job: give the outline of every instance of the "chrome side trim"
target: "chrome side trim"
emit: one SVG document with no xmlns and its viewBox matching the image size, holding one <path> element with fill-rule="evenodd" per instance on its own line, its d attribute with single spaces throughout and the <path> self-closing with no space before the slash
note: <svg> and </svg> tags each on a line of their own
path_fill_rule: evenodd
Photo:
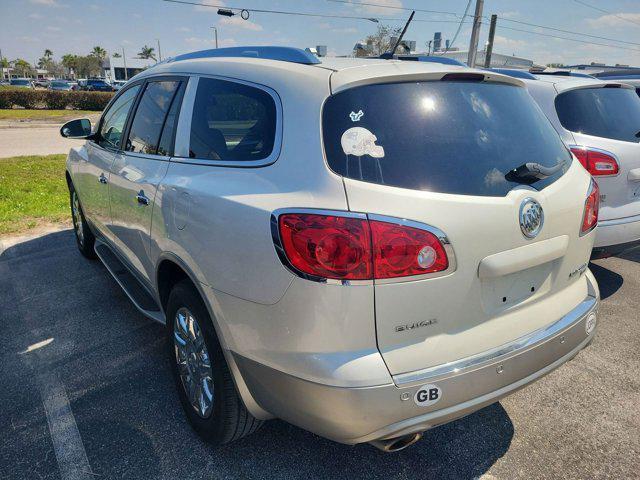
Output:
<svg viewBox="0 0 640 480">
<path fill-rule="evenodd" d="M 279 230 L 278 221 L 280 215 L 288 213 L 301 213 L 338 216 L 366 220 L 366 215 L 362 213 L 321 209 L 303 208 L 285 208 L 283 209 L 278 209 L 272 212 L 270 222 L 271 233 L 277 255 L 285 267 L 293 274 L 304 279 L 320 283 L 324 283 L 330 285 L 345 285 L 343 286 L 369 285 L 373 285 L 373 280 L 347 280 L 329 279 L 308 274 L 300 271 L 293 266 L 289 261 L 284 250 Z"/>
<path fill-rule="evenodd" d="M 597 307 L 598 299 L 592 296 L 588 296 L 585 300 L 560 319 L 548 326 L 537 330 L 512 342 L 478 354 L 445 364 L 439 365 L 416 371 L 395 375 L 393 379 L 396 385 L 401 386 L 414 383 L 430 381 L 438 377 L 442 377 L 461 374 L 481 367 L 493 362 L 502 361 L 544 342 L 556 335 L 569 328 L 575 323 L 581 320 Z"/>
<path fill-rule="evenodd" d="M 597 225 L 599 227 L 607 227 L 611 226 L 627 224 L 629 223 L 640 222 L 640 215 L 634 215 L 636 216 L 625 217 L 616 219 L 606 220 L 599 221 Z"/>
<path fill-rule="evenodd" d="M 448 275 L 454 272 L 457 267 L 455 253 L 450 241 L 444 232 L 436 227 L 419 222 L 402 218 L 393 217 L 375 214 L 367 214 L 370 220 L 378 221 L 400 225 L 427 231 L 436 236 L 443 246 L 448 258 L 449 265 L 446 270 L 439 272 L 429 273 L 421 275 L 415 275 L 404 277 L 384 279 L 376 279 L 374 284 L 383 285 L 381 284 L 399 283 L 422 280 L 423 279 L 436 278 Z"/>
</svg>

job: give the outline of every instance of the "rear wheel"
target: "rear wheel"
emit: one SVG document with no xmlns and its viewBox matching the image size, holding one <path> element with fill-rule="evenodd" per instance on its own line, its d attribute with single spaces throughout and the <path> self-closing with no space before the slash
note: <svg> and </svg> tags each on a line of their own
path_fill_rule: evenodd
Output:
<svg viewBox="0 0 640 480">
<path fill-rule="evenodd" d="M 237 392 L 230 372 L 207 310 L 197 291 L 189 281 L 182 281 L 172 289 L 167 306 L 167 322 L 168 352 L 180 399 L 188 420 L 199 435 L 207 441 L 214 444 L 226 444 L 252 433 L 260 427 L 262 422 L 251 415 L 245 407 Z"/>
<path fill-rule="evenodd" d="M 78 248 L 84 257 L 91 259 L 95 259 L 96 255 L 94 250 L 95 238 L 86 221 L 80 204 L 78 196 L 72 184 L 69 185 L 70 195 L 70 202 L 73 225 L 75 236 Z"/>
</svg>

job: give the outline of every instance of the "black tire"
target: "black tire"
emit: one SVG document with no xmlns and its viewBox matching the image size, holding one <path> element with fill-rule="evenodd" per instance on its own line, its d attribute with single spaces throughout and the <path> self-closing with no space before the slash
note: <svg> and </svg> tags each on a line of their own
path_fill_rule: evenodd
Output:
<svg viewBox="0 0 640 480">
<path fill-rule="evenodd" d="M 94 249 L 95 241 L 95 237 L 88 224 L 83 213 L 80 203 L 72 183 L 69 183 L 70 201 L 70 206 L 76 242 L 79 250 L 83 256 L 89 259 L 94 259 L 97 257 Z"/>
<path fill-rule="evenodd" d="M 178 394 L 185 413 L 194 430 L 206 441 L 215 445 L 227 444 L 253 433 L 264 423 L 252 416 L 244 405 L 237 391 L 207 309 L 197 291 L 190 281 L 184 279 L 171 290 L 167 307 L 167 351 Z M 176 315 L 183 308 L 187 309 L 196 320 L 200 327 L 209 356 L 212 373 L 213 387 L 213 400 L 209 416 L 204 418 L 198 413 L 190 401 L 184 384 L 180 376 L 174 342 Z"/>
</svg>

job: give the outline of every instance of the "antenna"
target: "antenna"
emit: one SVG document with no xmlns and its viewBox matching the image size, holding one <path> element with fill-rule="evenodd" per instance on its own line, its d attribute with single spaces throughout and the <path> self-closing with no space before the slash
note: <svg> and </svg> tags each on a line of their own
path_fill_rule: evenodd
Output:
<svg viewBox="0 0 640 480">
<path fill-rule="evenodd" d="M 381 55 L 380 58 L 387 59 L 392 59 L 398 47 L 402 41 L 407 29 L 413 18 L 415 14 L 413 10 L 403 29 L 400 36 L 396 42 L 392 50 Z"/>
</svg>

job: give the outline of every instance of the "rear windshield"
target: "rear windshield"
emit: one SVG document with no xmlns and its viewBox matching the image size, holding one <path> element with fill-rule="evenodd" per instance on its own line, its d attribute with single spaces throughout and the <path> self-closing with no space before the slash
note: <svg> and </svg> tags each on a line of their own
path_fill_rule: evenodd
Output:
<svg viewBox="0 0 640 480">
<path fill-rule="evenodd" d="M 535 162 L 548 167 L 563 165 L 551 176 L 537 181 L 531 185 L 537 189 L 543 189 L 564 174 L 571 161 L 570 155 L 551 125 L 524 88 L 502 84 L 467 81 L 428 81 L 420 82 L 368 85 L 347 90 L 328 98 L 323 111 L 323 136 L 326 155 L 330 168 L 345 177 L 379 184 L 433 192 L 487 196 L 503 196 L 520 183 L 506 178 L 508 172 L 528 162 Z"/>
<path fill-rule="evenodd" d="M 640 142 L 640 100 L 634 90 L 625 88 L 608 88 L 587 88 L 572 90 L 558 95 L 555 102 L 557 113 L 563 127 L 570 131 L 600 137 L 631 142 Z"/>
</svg>

